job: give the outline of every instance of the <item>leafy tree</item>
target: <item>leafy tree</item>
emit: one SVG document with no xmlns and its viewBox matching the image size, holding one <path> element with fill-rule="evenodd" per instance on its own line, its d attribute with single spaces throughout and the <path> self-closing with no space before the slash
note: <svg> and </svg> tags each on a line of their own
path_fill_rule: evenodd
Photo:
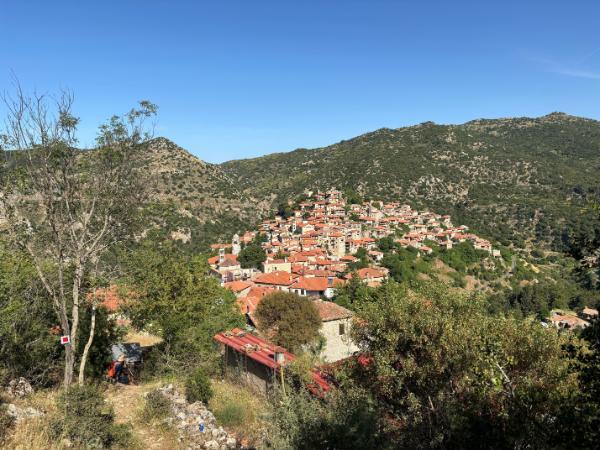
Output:
<svg viewBox="0 0 600 450">
<path fill-rule="evenodd" d="M 558 424 L 561 430 L 557 444 L 561 444 L 566 448 L 596 448 L 600 439 L 600 321 L 596 320 L 591 326 L 582 331 L 582 336 L 589 345 L 589 349 L 582 349 L 575 346 L 568 346 L 573 356 L 577 358 L 571 369 L 579 376 L 579 389 L 576 397 L 568 404 L 564 405 L 564 414 Z"/>
<path fill-rule="evenodd" d="M 351 189 L 348 189 L 344 191 L 344 195 L 347 204 L 362 204 L 363 200 L 361 196 L 355 191 Z"/>
<path fill-rule="evenodd" d="M 299 351 L 304 346 L 314 343 L 319 336 L 319 330 L 321 326 L 321 320 L 317 309 L 309 299 L 292 293 L 278 291 L 263 297 L 255 312 L 259 329 L 270 337 L 275 343 L 284 347 L 293 352 Z"/>
<path fill-rule="evenodd" d="M 334 300 L 337 304 L 351 310 L 354 310 L 362 300 L 368 298 L 370 288 L 360 280 L 357 273 L 355 272 L 351 272 L 352 276 L 346 284 L 336 290 L 336 294 Z"/>
<path fill-rule="evenodd" d="M 284 259 L 288 257 L 289 255 L 286 253 L 280 248 L 277 252 L 275 256 L 275 259 Z"/>
<path fill-rule="evenodd" d="M 353 271 L 368 267 L 369 267 L 369 262 L 368 253 L 366 249 L 361 247 L 356 252 L 353 256 L 359 259 L 348 264 L 348 270 Z"/>
<path fill-rule="evenodd" d="M 572 399 L 577 390 L 577 378 L 569 369 L 569 361 L 564 350 L 568 337 L 553 330 L 544 329 L 537 322 L 487 316 L 482 298 L 460 294 L 430 285 L 422 285 L 410 290 L 391 282 L 373 292 L 370 301 L 361 302 L 358 312 L 361 319 L 353 328 L 356 340 L 369 358 L 366 364 L 357 366 L 355 375 L 372 393 L 388 416 L 391 435 L 397 447 L 404 448 L 428 447 L 479 448 L 551 447 L 556 436 L 556 424 L 564 404 Z"/>
<path fill-rule="evenodd" d="M 261 264 L 266 260 L 266 256 L 265 252 L 260 245 L 253 243 L 241 250 L 238 256 L 238 260 L 240 263 L 242 268 L 260 268 Z"/>
<path fill-rule="evenodd" d="M 281 218 L 286 219 L 292 216 L 293 216 L 294 212 L 292 208 L 287 202 L 283 202 L 278 205 L 277 210 L 277 215 L 283 217 Z"/>
<path fill-rule="evenodd" d="M 54 381 L 59 373 L 62 350 L 57 337 L 51 334 L 52 327 L 56 326 L 56 319 L 47 293 L 42 285 L 28 256 L 22 252 L 9 251 L 4 242 L 0 241 L 0 361 L 0 383 L 16 377 L 22 376 L 35 383 L 46 385 Z"/>
<path fill-rule="evenodd" d="M 385 252 L 389 252 L 396 249 L 397 246 L 392 236 L 387 236 L 385 237 L 380 239 L 377 243 L 378 246 L 381 251 L 385 253 Z"/>
<path fill-rule="evenodd" d="M 131 223 L 143 190 L 134 163 L 136 152 L 149 137 L 145 131 L 144 120 L 156 114 L 156 106 L 146 101 L 140 102 L 139 107 L 122 116 L 113 116 L 107 123 L 100 126 L 95 148 L 89 152 L 76 149 L 78 119 L 72 112 L 73 96 L 69 93 L 64 93 L 52 102 L 44 95 L 26 96 L 18 85 L 15 97 L 3 97 L 7 112 L 4 134 L 0 142 L 3 151 L 0 184 L 0 207 L 7 223 L 6 234 L 14 246 L 27 252 L 55 313 L 63 335 L 70 335 L 71 345 L 64 346 L 64 370 L 63 383 L 67 388 L 72 382 L 76 363 L 79 358 L 79 384 L 83 383 L 88 352 L 93 342 L 95 327 L 89 326 L 90 335 L 81 337 L 81 316 L 86 304 L 86 293 L 90 287 L 88 283 L 103 271 L 102 258 L 112 244 L 131 234 Z M 92 305 L 91 322 L 95 317 L 95 305 Z M 82 348 L 78 343 L 84 338 L 87 342 Z"/>
<path fill-rule="evenodd" d="M 186 399 L 191 403 L 198 401 L 208 404 L 208 401 L 213 397 L 213 392 L 210 379 L 202 368 L 196 368 L 187 378 L 185 385 Z"/>
<path fill-rule="evenodd" d="M 126 309 L 130 315 L 135 326 L 157 332 L 165 340 L 158 349 L 163 370 L 191 369 L 193 367 L 203 367 L 207 370 L 214 370 L 219 357 L 214 347 L 213 336 L 218 332 L 245 324 L 235 302 L 235 296 L 228 290 L 221 287 L 215 278 L 206 276 L 208 266 L 205 258 L 183 256 L 164 247 L 157 251 L 148 243 L 129 256 L 127 261 L 129 284 L 137 295 L 137 300 L 128 305 Z"/>
</svg>

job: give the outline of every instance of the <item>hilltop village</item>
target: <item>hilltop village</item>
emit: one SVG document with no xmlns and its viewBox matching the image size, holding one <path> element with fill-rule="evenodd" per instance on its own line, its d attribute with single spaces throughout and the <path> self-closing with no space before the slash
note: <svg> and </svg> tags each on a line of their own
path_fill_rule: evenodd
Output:
<svg viewBox="0 0 600 450">
<path fill-rule="evenodd" d="M 420 254 L 429 254 L 434 250 L 426 244 L 431 242 L 449 250 L 459 242 L 470 241 L 475 249 L 487 252 L 494 257 L 500 257 L 500 251 L 493 248 L 490 242 L 470 232 L 466 225 L 454 226 L 450 216 L 426 211 L 415 211 L 408 205 L 395 202 L 385 204 L 378 201 L 351 203 L 338 189 L 325 192 L 306 192 L 305 199 L 294 204 L 290 202 L 274 219 L 263 221 L 257 230 L 234 236 L 231 244 L 213 244 L 211 248 L 217 255 L 209 259 L 212 275 L 218 278 L 224 286 L 236 294 L 242 313 L 251 316 L 263 296 L 274 290 L 288 291 L 299 295 L 331 300 L 336 289 L 355 277 L 372 287 L 379 286 L 388 276 L 388 270 L 380 265 L 383 255 L 377 244 L 380 239 L 391 236 L 401 247 L 413 247 Z M 250 267 L 238 258 L 243 249 L 250 245 L 259 246 L 263 255 L 257 255 L 261 264 Z"/>
<path fill-rule="evenodd" d="M 288 218 L 278 214 L 273 220 L 262 221 L 258 230 L 234 236 L 231 244 L 214 244 L 210 247 L 219 254 L 209 259 L 213 275 L 219 278 L 223 285 L 234 291 L 240 299 L 253 298 L 269 289 L 289 291 L 304 296 L 332 298 L 336 287 L 343 284 L 353 276 L 357 276 L 370 286 L 375 287 L 387 278 L 387 269 L 378 264 L 384 256 L 376 244 L 379 239 L 391 236 L 401 247 L 413 247 L 421 254 L 429 254 L 434 250 L 425 243 L 432 242 L 448 250 L 460 242 L 470 241 L 476 249 L 488 252 L 491 256 L 500 257 L 500 251 L 493 248 L 489 241 L 469 232 L 466 225 L 454 226 L 449 215 L 442 215 L 431 212 L 414 210 L 408 205 L 393 202 L 385 204 L 378 201 L 370 201 L 359 204 L 350 204 L 339 190 L 331 190 L 326 192 L 306 193 L 307 200 L 297 203 L 297 209 L 289 209 Z M 243 268 L 238 258 L 242 248 L 254 242 L 259 242 L 266 256 L 260 268 Z M 362 254 L 367 256 L 368 266 L 354 271 L 350 269 Z M 252 299 L 241 302 L 251 309 L 256 306 Z"/>
</svg>

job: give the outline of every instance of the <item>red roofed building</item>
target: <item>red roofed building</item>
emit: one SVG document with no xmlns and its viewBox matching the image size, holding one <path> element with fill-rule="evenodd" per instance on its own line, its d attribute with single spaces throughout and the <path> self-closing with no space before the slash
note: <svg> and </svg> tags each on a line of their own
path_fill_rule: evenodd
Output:
<svg viewBox="0 0 600 450">
<path fill-rule="evenodd" d="M 261 274 L 255 277 L 253 281 L 256 285 L 261 286 L 270 286 L 280 290 L 289 290 L 289 286 L 294 282 L 295 276 L 287 272 L 280 271 L 277 271 L 266 274 Z"/>
<path fill-rule="evenodd" d="M 377 286 L 381 284 L 387 277 L 387 273 L 382 269 L 364 268 L 360 269 L 356 272 L 361 281 L 365 281 L 370 286 Z M 347 279 L 351 279 L 354 274 L 351 273 L 346 276 Z"/>
<path fill-rule="evenodd" d="M 237 303 L 240 309 L 241 313 L 247 315 L 248 320 L 252 325 L 254 322 L 253 315 L 258 305 L 264 296 L 268 294 L 276 291 L 276 289 L 269 287 L 261 287 L 253 286 L 245 296 L 238 298 Z"/>
<path fill-rule="evenodd" d="M 290 286 L 289 291 L 302 296 L 316 296 L 318 297 L 323 296 L 327 298 L 332 298 L 336 288 L 343 284 L 343 280 L 332 277 L 311 277 L 301 276 Z"/>
<path fill-rule="evenodd" d="M 288 364 L 295 360 L 295 356 L 282 347 L 277 346 L 246 331 L 236 328 L 228 332 L 221 332 L 214 336 L 214 340 L 222 344 L 225 375 L 239 375 L 250 387 L 259 392 L 265 394 L 282 379 L 282 372 Z M 328 382 L 317 370 L 312 370 L 312 379 L 307 386 L 316 395 L 321 396 L 332 388 Z"/>
<path fill-rule="evenodd" d="M 224 283 L 224 287 L 234 292 L 237 297 L 239 297 L 247 295 L 254 283 L 239 280 L 237 281 L 228 282 Z"/>
<path fill-rule="evenodd" d="M 118 325 L 127 325 L 131 323 L 129 319 L 119 313 L 119 308 L 134 296 L 132 292 L 114 285 L 107 288 L 99 288 L 94 291 L 87 294 L 86 298 L 88 302 L 95 302 L 97 306 L 104 307 L 112 317 L 116 318 Z"/>
</svg>

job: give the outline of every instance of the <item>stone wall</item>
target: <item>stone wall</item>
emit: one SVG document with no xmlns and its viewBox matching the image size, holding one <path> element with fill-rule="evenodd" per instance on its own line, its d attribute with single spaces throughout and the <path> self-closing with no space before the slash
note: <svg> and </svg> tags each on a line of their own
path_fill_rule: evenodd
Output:
<svg viewBox="0 0 600 450">
<path fill-rule="evenodd" d="M 190 404 L 186 401 L 185 396 L 174 388 L 172 384 L 168 384 L 158 389 L 171 402 L 172 408 L 172 415 L 165 421 L 177 429 L 179 441 L 182 443 L 182 448 L 193 449 L 221 450 L 242 449 L 242 447 L 237 441 L 235 437 L 227 433 L 223 428 L 218 425 L 214 416 L 201 401 Z"/>
</svg>

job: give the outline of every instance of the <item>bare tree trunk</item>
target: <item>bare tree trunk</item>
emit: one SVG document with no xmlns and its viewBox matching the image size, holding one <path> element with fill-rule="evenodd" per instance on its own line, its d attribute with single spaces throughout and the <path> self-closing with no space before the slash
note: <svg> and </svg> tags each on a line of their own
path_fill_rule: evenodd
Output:
<svg viewBox="0 0 600 450">
<path fill-rule="evenodd" d="M 95 333 L 96 311 L 96 307 L 95 303 L 92 307 L 92 313 L 91 320 L 90 331 L 88 339 L 81 356 L 78 381 L 79 385 L 82 386 L 84 382 L 84 376 L 85 368 L 87 361 L 89 351 L 93 342 L 94 337 Z"/>
<path fill-rule="evenodd" d="M 73 304 L 71 312 L 71 335 L 70 337 L 71 341 L 69 358 L 65 360 L 66 364 L 65 371 L 65 383 L 72 383 L 73 379 L 78 340 L 79 313 L 80 303 L 79 299 L 80 295 L 81 281 L 83 277 L 83 267 L 80 261 L 77 267 L 76 267 L 72 290 L 72 294 Z"/>
<path fill-rule="evenodd" d="M 64 382 L 63 380 L 65 390 L 67 390 L 71 384 L 73 378 L 73 374 L 75 359 L 74 350 L 73 352 L 72 344 L 66 344 L 65 347 L 65 361 L 64 378 Z"/>
</svg>

